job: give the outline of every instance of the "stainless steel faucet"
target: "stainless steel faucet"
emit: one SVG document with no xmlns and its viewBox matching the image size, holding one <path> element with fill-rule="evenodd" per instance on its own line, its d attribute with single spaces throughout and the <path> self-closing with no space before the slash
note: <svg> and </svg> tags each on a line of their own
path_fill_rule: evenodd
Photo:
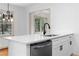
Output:
<svg viewBox="0 0 79 59">
<path fill-rule="evenodd" d="M 46 22 L 44 25 L 44 29 L 43 33 L 45 36 L 46 32 L 46 29 L 45 28 L 46 24 L 47 24 L 49 29 L 50 29 L 50 25 L 47 23 Z"/>
</svg>

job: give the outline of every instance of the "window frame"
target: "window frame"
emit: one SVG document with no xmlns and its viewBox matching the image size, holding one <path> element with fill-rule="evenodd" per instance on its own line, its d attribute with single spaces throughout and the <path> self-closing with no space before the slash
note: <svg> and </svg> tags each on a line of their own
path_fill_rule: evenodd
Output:
<svg viewBox="0 0 79 59">
<path fill-rule="evenodd" d="M 32 12 L 29 13 L 30 17 L 29 20 L 30 18 L 29 23 L 29 34 L 32 34 L 41 33 L 43 32 L 35 32 L 34 23 L 34 16 L 37 14 L 34 14 L 38 12 L 41 11 L 39 12 L 46 10 L 48 10 L 49 11 L 48 20 L 49 25 L 50 23 L 50 8 L 46 8 L 48 9 L 39 10 Z"/>
</svg>

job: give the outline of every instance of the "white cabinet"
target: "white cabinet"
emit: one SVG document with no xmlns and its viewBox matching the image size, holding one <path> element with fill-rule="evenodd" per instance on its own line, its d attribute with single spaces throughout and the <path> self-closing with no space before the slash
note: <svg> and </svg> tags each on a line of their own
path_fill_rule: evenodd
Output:
<svg viewBox="0 0 79 59">
<path fill-rule="evenodd" d="M 65 47 L 67 47 L 66 43 L 62 43 L 64 44 L 59 44 L 58 46 L 54 46 L 53 49 L 53 51 L 52 52 L 54 56 L 65 56 L 67 51 L 69 50 Z"/>
<path fill-rule="evenodd" d="M 10 56 L 27 56 L 28 54 L 28 57 L 30 53 L 29 49 L 30 51 L 30 46 L 29 46 L 24 43 L 22 43 L 14 41 L 9 41 L 9 45 L 8 54 Z"/>
<path fill-rule="evenodd" d="M 55 56 L 68 56 L 72 54 L 73 50 L 72 51 L 73 47 L 73 35 L 63 35 L 65 36 L 61 36 L 54 38 L 50 39 L 52 40 L 52 55 Z M 12 56 L 30 56 L 30 44 L 19 42 L 18 41 L 8 40 L 9 42 L 8 48 L 9 46 L 8 52 L 9 54 L 7 55 Z"/>
<path fill-rule="evenodd" d="M 73 44 L 72 46 L 73 35 L 66 35 L 68 36 L 63 36 L 52 40 L 52 55 L 55 56 L 68 56 L 72 54 L 72 48 Z"/>
</svg>

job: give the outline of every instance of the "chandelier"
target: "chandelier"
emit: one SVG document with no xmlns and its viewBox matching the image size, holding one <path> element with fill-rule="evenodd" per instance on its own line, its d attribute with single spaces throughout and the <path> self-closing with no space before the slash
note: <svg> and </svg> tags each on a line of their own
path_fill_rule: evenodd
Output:
<svg viewBox="0 0 79 59">
<path fill-rule="evenodd" d="M 9 2 L 7 5 L 8 9 L 5 14 L 3 12 L 3 21 L 7 20 L 12 22 L 13 20 L 13 15 L 9 9 Z"/>
</svg>

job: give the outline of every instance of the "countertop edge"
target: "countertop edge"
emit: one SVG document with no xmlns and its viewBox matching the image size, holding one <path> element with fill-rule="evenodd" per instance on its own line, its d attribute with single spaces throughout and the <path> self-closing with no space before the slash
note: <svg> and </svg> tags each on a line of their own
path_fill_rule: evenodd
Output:
<svg viewBox="0 0 79 59">
<path fill-rule="evenodd" d="M 68 34 L 64 34 L 53 37 L 50 37 L 42 40 L 31 42 L 24 41 L 16 40 L 9 39 L 5 37 L 2 37 L 3 39 L 13 41 L 20 42 L 18 43 L 30 44 L 38 42 L 40 42 L 51 39 L 54 39 L 66 36 L 70 35 L 74 35 L 74 33 L 70 33 Z"/>
</svg>

